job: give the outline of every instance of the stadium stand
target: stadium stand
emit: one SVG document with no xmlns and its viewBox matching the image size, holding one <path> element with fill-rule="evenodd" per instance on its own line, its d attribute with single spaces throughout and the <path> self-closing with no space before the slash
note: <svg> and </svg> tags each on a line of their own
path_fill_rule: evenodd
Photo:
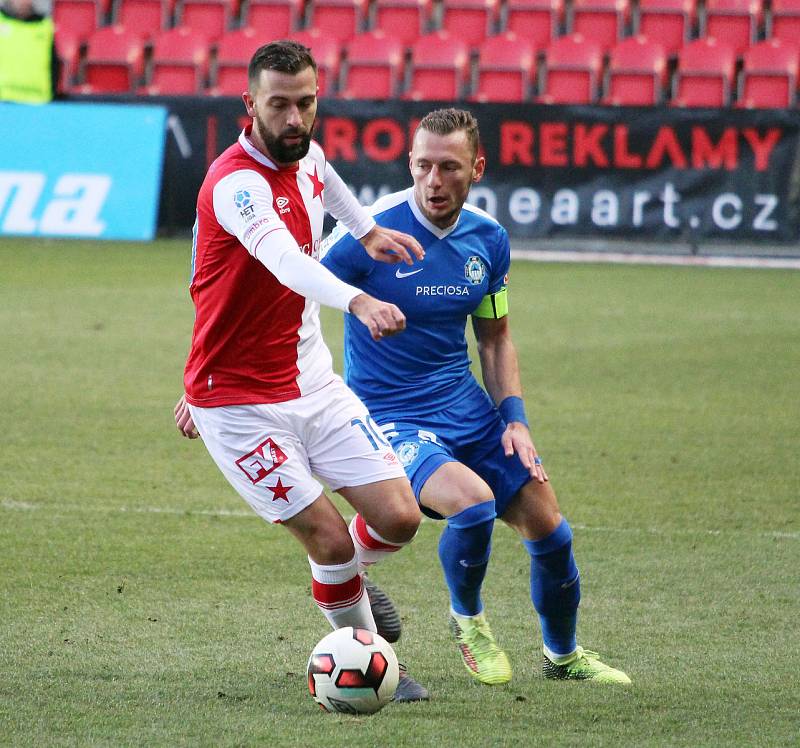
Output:
<svg viewBox="0 0 800 748">
<path fill-rule="evenodd" d="M 611 50 L 607 74 L 606 93 L 602 103 L 614 105 L 649 105 L 661 103 L 664 97 L 664 89 L 667 78 L 667 55 L 662 44 L 649 40 L 646 36 L 638 35 L 621 41 Z"/>
<path fill-rule="evenodd" d="M 569 26 L 571 32 L 580 34 L 584 37 L 600 45 L 604 51 L 614 46 L 624 35 L 630 16 L 630 8 L 628 0 L 572 0 L 571 15 Z"/>
<path fill-rule="evenodd" d="M 236 12 L 237 8 L 232 8 L 232 4 L 236 0 L 179 0 L 176 10 L 180 22 L 178 26 L 189 28 L 194 32 L 203 34 L 209 40 L 215 40 L 221 37 L 229 27 L 232 15 Z"/>
<path fill-rule="evenodd" d="M 209 53 L 208 39 L 202 34 L 184 26 L 180 26 L 157 35 L 154 40 L 150 71 L 147 84 L 139 91 L 149 95 L 182 95 L 197 94 L 205 88 L 205 81 L 208 73 Z"/>
<path fill-rule="evenodd" d="M 374 8 L 374 29 L 383 31 L 394 36 L 406 46 L 410 46 L 422 35 L 427 33 L 430 22 L 431 12 L 431 0 L 376 0 Z"/>
<path fill-rule="evenodd" d="M 314 0 L 311 10 L 310 21 L 310 27 L 320 30 L 326 35 L 335 37 L 340 43 L 347 41 L 363 29 L 366 17 L 367 0 Z"/>
<path fill-rule="evenodd" d="M 501 13 L 501 25 L 505 30 L 513 32 L 519 37 L 529 39 L 538 49 L 546 47 L 552 40 L 558 36 L 564 21 L 564 5 L 563 0 L 507 0 Z"/>
<path fill-rule="evenodd" d="M 499 0 L 448 0 L 442 5 L 441 28 L 446 31 L 454 38 L 460 39 L 470 47 L 477 47 L 489 35 L 493 33 L 497 22 Z"/>
<path fill-rule="evenodd" d="M 800 0 L 54 0 L 57 48 L 62 62 L 59 89 L 72 94 L 126 91 L 144 94 L 179 94 L 240 95 L 251 51 L 271 38 L 294 38 L 311 47 L 319 63 L 320 94 L 348 98 L 391 98 L 493 102 L 591 103 L 640 105 L 667 103 L 683 106 L 797 107 L 798 58 L 793 52 L 800 44 Z M 123 44 L 121 29 L 140 40 L 127 64 L 108 45 Z"/>
<path fill-rule="evenodd" d="M 141 80 L 144 69 L 144 41 L 139 33 L 133 32 L 120 25 L 116 25 L 98 29 L 88 37 L 86 57 L 84 68 L 82 91 L 88 93 L 123 93 L 135 90 Z"/>
<path fill-rule="evenodd" d="M 174 11 L 174 3 L 167 0 L 119 0 L 114 12 L 115 22 L 129 29 L 141 30 L 150 33 L 168 28 Z"/>
<path fill-rule="evenodd" d="M 721 107 L 730 105 L 736 64 L 736 54 L 732 47 L 711 37 L 691 41 L 681 49 L 678 55 L 678 64 L 673 83 L 673 92 L 672 103 L 677 106 L 696 107 Z"/>
<path fill-rule="evenodd" d="M 303 31 L 298 31 L 291 34 L 290 38 L 295 40 L 310 48 L 318 65 L 318 84 L 321 95 L 330 95 L 336 92 L 341 68 L 341 45 L 337 39 L 317 29 L 308 29 Z"/>
<path fill-rule="evenodd" d="M 633 21 L 635 33 L 658 41 L 670 55 L 676 54 L 690 38 L 697 22 L 697 9 L 696 0 L 639 0 Z"/>
<path fill-rule="evenodd" d="M 701 35 L 718 39 L 733 48 L 737 55 L 741 55 L 747 48 L 756 41 L 758 30 L 762 22 L 762 11 L 761 0 L 706 0 L 704 11 L 702 15 Z"/>
<path fill-rule="evenodd" d="M 791 42 L 798 42 L 800 38 L 800 0 L 772 0 L 771 11 L 767 25 L 768 32 L 767 37 L 778 38 Z"/>
<path fill-rule="evenodd" d="M 53 20 L 57 29 L 67 29 L 80 38 L 84 38 L 104 23 L 108 8 L 107 4 L 98 2 L 94 0 L 55 0 L 53 10 Z"/>
<path fill-rule="evenodd" d="M 249 61 L 253 53 L 262 42 L 263 34 L 258 32 L 251 26 L 226 33 L 218 42 L 216 58 L 212 67 L 212 84 L 209 90 L 210 94 L 216 96 L 239 96 L 247 88 L 247 73 Z"/>
<path fill-rule="evenodd" d="M 70 92 L 77 76 L 80 59 L 80 52 L 81 42 L 77 34 L 69 29 L 59 28 L 55 36 L 56 49 L 61 65 L 59 75 L 58 90 L 63 93 Z"/>
<path fill-rule="evenodd" d="M 350 99 L 361 98 L 382 99 L 397 96 L 402 80 L 404 57 L 404 48 L 400 41 L 381 30 L 375 30 L 354 36 L 347 47 L 345 73 L 340 97 Z"/>
<path fill-rule="evenodd" d="M 286 37 L 299 28 L 302 12 L 302 0 L 245 0 L 241 12 L 241 24 L 243 28 L 250 27 L 257 30 L 268 29 L 270 35 L 274 38 Z"/>
<path fill-rule="evenodd" d="M 411 100 L 456 100 L 462 98 L 467 82 L 469 58 L 466 44 L 459 39 L 454 38 L 446 30 L 440 30 L 419 38 L 412 48 L 409 89 L 402 97 Z"/>
<path fill-rule="evenodd" d="M 520 38 L 511 31 L 486 39 L 479 49 L 476 88 L 470 100 L 484 102 L 522 102 L 529 99 L 531 84 L 535 80 L 536 58 L 533 44 L 528 39 Z"/>
<path fill-rule="evenodd" d="M 542 103 L 559 104 L 586 104 L 595 102 L 599 93 L 603 60 L 603 53 L 600 44 L 580 34 L 576 33 L 557 38 L 546 48 L 542 74 L 543 82 L 539 89 L 543 92 L 537 100 Z"/>
<path fill-rule="evenodd" d="M 800 77 L 800 47 L 784 40 L 772 38 L 758 43 L 745 52 L 739 82 L 739 106 L 749 108 L 781 108 L 795 106 L 798 81 Z"/>
</svg>

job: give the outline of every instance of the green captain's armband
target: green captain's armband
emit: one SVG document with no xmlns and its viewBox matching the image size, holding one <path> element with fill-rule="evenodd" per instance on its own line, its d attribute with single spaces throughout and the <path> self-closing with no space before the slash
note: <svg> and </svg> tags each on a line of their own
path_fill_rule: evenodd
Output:
<svg viewBox="0 0 800 748">
<path fill-rule="evenodd" d="M 472 316 L 481 318 L 494 319 L 498 319 L 508 315 L 508 310 L 507 287 L 505 285 L 495 293 L 486 295 L 482 300 L 477 308 L 472 312 Z"/>
</svg>

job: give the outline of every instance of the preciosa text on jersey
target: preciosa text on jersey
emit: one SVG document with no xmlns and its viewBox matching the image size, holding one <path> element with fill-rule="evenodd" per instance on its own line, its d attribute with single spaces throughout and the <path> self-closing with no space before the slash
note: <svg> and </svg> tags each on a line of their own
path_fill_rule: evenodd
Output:
<svg viewBox="0 0 800 748">
<path fill-rule="evenodd" d="M 463 296 L 470 295 L 470 290 L 467 286 L 445 285 L 429 285 L 427 286 L 416 286 L 415 294 L 425 296 Z"/>
</svg>

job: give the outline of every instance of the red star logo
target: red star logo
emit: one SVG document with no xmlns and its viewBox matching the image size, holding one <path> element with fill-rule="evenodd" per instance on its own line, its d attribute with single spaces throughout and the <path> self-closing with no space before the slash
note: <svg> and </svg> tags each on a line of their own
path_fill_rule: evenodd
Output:
<svg viewBox="0 0 800 748">
<path fill-rule="evenodd" d="M 272 491 L 274 495 L 272 501 L 282 499 L 289 503 L 289 499 L 287 495 L 289 491 L 294 486 L 283 486 L 279 476 L 277 483 L 274 487 L 267 485 L 267 488 Z"/>
<path fill-rule="evenodd" d="M 324 189 L 324 183 L 319 179 L 316 165 L 315 165 L 313 174 L 307 173 L 310 178 L 313 186 L 313 198 L 321 197 L 322 193 Z"/>
</svg>

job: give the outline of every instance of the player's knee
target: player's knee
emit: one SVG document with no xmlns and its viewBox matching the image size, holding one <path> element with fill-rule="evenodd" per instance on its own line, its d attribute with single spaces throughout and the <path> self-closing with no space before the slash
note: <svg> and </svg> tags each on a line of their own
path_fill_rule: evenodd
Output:
<svg viewBox="0 0 800 748">
<path fill-rule="evenodd" d="M 416 503 L 412 504 L 405 503 L 388 519 L 387 526 L 382 534 L 388 541 L 398 544 L 405 544 L 411 541 L 414 537 L 421 521 L 421 514 Z"/>
<path fill-rule="evenodd" d="M 306 544 L 309 555 L 316 563 L 323 565 L 333 565 L 346 564 L 354 558 L 356 552 L 352 539 L 346 530 L 333 533 L 329 531 L 320 532 L 309 538 Z"/>
</svg>

